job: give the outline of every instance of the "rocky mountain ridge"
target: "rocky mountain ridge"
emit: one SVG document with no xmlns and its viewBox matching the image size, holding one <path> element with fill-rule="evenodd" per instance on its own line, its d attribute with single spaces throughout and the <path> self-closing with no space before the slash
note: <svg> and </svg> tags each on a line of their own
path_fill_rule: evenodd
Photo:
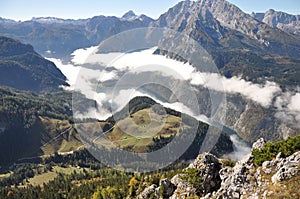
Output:
<svg viewBox="0 0 300 199">
<path fill-rule="evenodd" d="M 264 84 L 269 80 L 276 82 L 284 90 L 291 90 L 300 83 L 297 72 L 300 61 L 296 60 L 300 53 L 299 49 L 300 37 L 272 27 L 262 22 L 243 12 L 236 6 L 224 0 L 219 1 L 211 0 L 200 0 L 198 1 L 183 1 L 171 8 L 156 21 L 150 24 L 155 27 L 168 27 L 189 36 L 196 41 L 209 52 L 220 73 L 227 78 L 238 77 L 255 83 Z M 225 125 L 234 130 L 245 140 L 252 143 L 261 136 L 268 140 L 276 140 L 295 135 L 297 131 L 297 129 L 275 117 L 278 110 L 275 106 L 264 107 L 238 95 L 231 95 L 227 93 L 227 120 Z M 200 71 L 204 70 L 197 58 L 197 49 L 189 48 L 183 41 L 181 46 L 179 43 L 175 51 L 180 53 L 195 67 Z M 175 55 L 161 51 L 159 53 L 176 59 Z M 175 49 L 169 41 L 169 46 L 165 45 L 167 49 Z M 294 61 L 282 61 L 288 57 Z M 202 91 L 201 98 L 205 98 Z M 166 37 L 166 43 L 170 38 Z M 290 49 L 296 49 L 292 53 Z M 206 108 L 204 105 L 201 110 Z M 263 94 L 259 97 L 263 98 Z M 252 118 L 250 122 L 248 118 Z"/>
<path fill-rule="evenodd" d="M 275 54 L 285 56 L 299 57 L 298 56 L 300 52 L 299 49 L 300 37 L 274 28 L 254 18 L 250 15 L 245 13 L 236 6 L 225 0 L 207 0 L 191 1 L 187 0 L 179 3 L 160 16 L 158 20 L 154 21 L 151 26 L 167 27 L 190 36 L 201 44 L 206 50 L 214 52 L 217 50 L 233 50 L 237 49 L 242 50 L 246 50 L 258 52 L 265 54 Z M 281 52 L 283 48 L 285 52 Z"/>
<path fill-rule="evenodd" d="M 87 19 L 80 19 L 76 20 L 68 19 L 62 19 L 51 17 L 42 17 L 22 22 L 17 22 L 12 20 L 0 19 L 0 34 L 6 36 L 19 39 L 23 42 L 32 44 L 38 52 L 44 55 L 57 57 L 61 58 L 68 55 L 77 49 L 97 45 L 106 38 L 126 30 L 137 28 L 156 27 L 167 27 L 191 36 L 198 41 L 204 46 L 212 50 L 220 49 L 245 49 L 263 52 L 263 53 L 297 57 L 299 53 L 299 45 L 300 37 L 296 35 L 291 35 L 276 28 L 269 23 L 270 20 L 258 20 L 255 15 L 250 15 L 245 13 L 236 6 L 224 0 L 207 0 L 191 1 L 187 0 L 179 3 L 155 20 L 143 14 L 138 16 L 132 11 L 127 12 L 120 18 L 112 16 L 97 16 Z M 291 15 L 290 20 L 293 20 Z"/>
<path fill-rule="evenodd" d="M 251 16 L 260 21 L 269 25 L 269 26 L 283 30 L 283 31 L 295 34 L 300 35 L 300 15 L 294 15 L 279 11 L 276 11 L 272 9 L 271 9 L 263 13 L 251 13 Z"/>
<path fill-rule="evenodd" d="M 197 197 L 206 199 L 211 198 L 267 198 L 278 198 L 286 196 L 297 198 L 300 194 L 294 189 L 300 179 L 300 143 L 298 143 L 298 150 L 291 155 L 286 157 L 282 152 L 278 153 L 272 160 L 263 162 L 261 166 L 255 165 L 255 151 L 263 150 L 266 144 L 263 139 L 260 139 L 252 145 L 252 153 L 237 163 L 233 166 L 226 161 L 218 159 L 213 155 L 207 153 L 199 155 L 194 162 L 190 164 L 183 174 L 177 174 L 170 180 L 166 178 L 161 180 L 159 186 L 154 184 L 148 187 L 136 197 L 140 199 L 153 198 L 167 198 L 176 199 L 189 197 L 193 198 Z M 288 190 L 285 189 L 288 185 Z M 198 181 L 194 179 L 199 179 Z"/>
<path fill-rule="evenodd" d="M 65 56 L 69 56 L 75 49 L 98 45 L 102 40 L 120 32 L 131 29 L 146 27 L 154 20 L 146 15 L 137 16 L 132 12 L 126 14 L 120 18 L 113 16 L 105 16 L 101 15 L 86 19 L 80 19 L 76 20 L 70 19 L 63 19 L 52 17 L 45 17 L 33 18 L 27 21 L 14 21 L 1 18 L 0 21 L 0 33 L 1 35 L 17 39 L 25 43 L 30 43 L 40 53 L 45 56 L 64 58 Z"/>
</svg>

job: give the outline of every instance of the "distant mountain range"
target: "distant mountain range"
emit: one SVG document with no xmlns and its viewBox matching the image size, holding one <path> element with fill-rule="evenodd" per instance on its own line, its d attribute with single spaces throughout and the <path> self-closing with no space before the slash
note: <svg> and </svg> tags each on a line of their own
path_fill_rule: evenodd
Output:
<svg viewBox="0 0 300 199">
<path fill-rule="evenodd" d="M 31 20 L 22 22 L 18 22 L 1 18 L 0 21 L 0 35 L 11 37 L 19 40 L 25 43 L 31 43 L 37 51 L 45 56 L 52 57 L 60 57 L 68 56 L 75 50 L 79 48 L 88 47 L 93 45 L 97 45 L 106 38 L 123 31 L 136 28 L 146 27 L 154 20 L 144 15 L 137 16 L 132 11 L 125 14 L 120 18 L 112 16 L 96 16 L 90 19 L 68 20 L 50 17 L 40 18 L 34 18 Z"/>
<path fill-rule="evenodd" d="M 81 19 L 77 20 L 48 17 L 34 18 L 28 21 L 18 22 L 12 20 L 0 18 L 0 34 L 17 39 L 25 43 L 30 43 L 40 53 L 45 56 L 56 57 L 61 58 L 65 56 L 69 56 L 75 49 L 97 45 L 106 38 L 126 30 L 151 26 L 168 27 L 191 35 L 200 41 L 203 46 L 213 50 L 221 48 L 233 49 L 231 48 L 246 49 L 271 54 L 298 57 L 299 51 L 299 36 L 286 33 L 294 33 L 299 35 L 299 16 L 295 16 L 284 13 L 271 10 L 264 14 L 258 13 L 247 14 L 243 12 L 237 7 L 230 3 L 224 0 L 200 0 L 195 2 L 187 0 L 179 3 L 155 20 L 145 15 L 137 15 L 132 11 L 127 12 L 120 18 L 112 16 L 97 16 L 87 19 Z"/>
<path fill-rule="evenodd" d="M 263 22 L 271 26 L 271 27 L 280 29 L 287 32 L 295 34 L 300 35 L 300 15 L 293 15 L 279 11 L 276 11 L 272 9 L 271 9 L 264 13 L 252 13 L 251 16 L 258 20 Z"/>
</svg>

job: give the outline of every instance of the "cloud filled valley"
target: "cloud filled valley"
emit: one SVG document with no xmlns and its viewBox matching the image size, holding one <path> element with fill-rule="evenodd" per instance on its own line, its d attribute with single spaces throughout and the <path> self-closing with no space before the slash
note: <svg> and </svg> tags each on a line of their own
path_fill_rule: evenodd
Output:
<svg viewBox="0 0 300 199">
<path fill-rule="evenodd" d="M 153 55 L 154 48 L 126 54 L 120 53 L 96 54 L 97 47 L 92 47 L 87 49 L 77 49 L 72 55 L 72 62 L 65 64 L 61 60 L 53 58 L 48 59 L 54 62 L 67 78 L 71 87 L 65 89 L 73 89 L 78 90 L 84 94 L 89 98 L 96 100 L 100 107 L 104 104 L 108 104 L 111 100 L 111 92 L 99 93 L 95 92 L 95 84 L 107 81 L 113 80 L 117 81 L 124 73 L 149 65 L 153 65 L 164 66 L 170 69 L 175 74 L 180 74 L 176 77 L 188 82 L 193 86 L 200 86 L 212 90 L 222 92 L 229 94 L 240 95 L 246 99 L 251 100 L 265 108 L 272 108 L 276 110 L 276 117 L 283 120 L 288 123 L 299 126 L 300 120 L 300 92 L 284 92 L 277 83 L 266 80 L 264 84 L 258 84 L 245 80 L 240 77 L 233 76 L 232 78 L 228 78 L 216 73 L 208 73 L 199 71 L 188 63 L 184 63 L 170 59 L 161 55 Z M 97 69 L 84 67 L 84 64 L 96 64 L 101 67 Z M 102 112 L 103 116 L 97 114 L 97 118 L 105 119 L 110 112 Z M 132 90 L 131 96 L 142 95 L 143 93 L 136 93 Z M 183 108 L 176 107 L 179 111 Z M 110 66 L 114 69 L 108 70 Z M 171 107 L 175 109 L 174 103 Z M 125 105 L 124 103 L 119 105 Z"/>
<path fill-rule="evenodd" d="M 69 90 L 77 90 L 84 94 L 87 98 L 97 101 L 97 108 L 91 107 L 85 112 L 76 113 L 75 116 L 79 118 L 96 118 L 102 120 L 107 119 L 112 113 L 111 106 L 117 106 L 115 110 L 119 110 L 123 107 L 133 98 L 137 96 L 148 96 L 164 106 L 188 114 L 199 120 L 210 124 L 212 118 L 202 113 L 197 113 L 191 108 L 180 102 L 168 102 L 160 100 L 154 95 L 144 90 L 123 88 L 119 91 L 117 95 L 112 94 L 112 88 L 110 88 L 99 91 L 97 87 L 108 82 L 114 82 L 113 85 L 121 79 L 123 75 L 129 72 L 136 72 L 140 67 L 147 66 L 164 66 L 171 71 L 166 73 L 174 78 L 178 78 L 182 81 L 186 81 L 195 89 L 202 87 L 211 91 L 215 91 L 227 94 L 242 96 L 245 100 L 249 100 L 266 109 L 273 109 L 275 114 L 273 117 L 277 118 L 288 126 L 295 127 L 299 127 L 300 119 L 300 92 L 283 92 L 277 83 L 266 80 L 264 84 L 257 84 L 235 76 L 231 78 L 227 78 L 217 73 L 204 73 L 198 70 L 189 64 L 173 60 L 161 55 L 153 55 L 155 48 L 152 48 L 136 52 L 128 53 L 117 53 L 99 54 L 95 53 L 97 49 L 95 46 L 88 49 L 80 49 L 75 51 L 72 55 L 73 57 L 71 63 L 63 63 L 58 59 L 50 58 L 66 76 L 71 87 L 64 87 Z M 227 156 L 239 160 L 251 150 L 238 136 L 232 134 L 231 139 L 234 144 L 235 151 Z M 226 119 L 216 117 L 217 122 L 226 125 Z M 97 70 L 94 65 L 99 66 Z M 225 108 L 226 106 L 226 98 L 225 100 Z"/>
</svg>

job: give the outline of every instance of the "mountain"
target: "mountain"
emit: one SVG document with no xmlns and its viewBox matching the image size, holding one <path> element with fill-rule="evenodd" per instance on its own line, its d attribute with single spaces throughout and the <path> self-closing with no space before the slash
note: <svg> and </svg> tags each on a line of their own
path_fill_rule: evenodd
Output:
<svg viewBox="0 0 300 199">
<path fill-rule="evenodd" d="M 121 18 L 125 20 L 128 20 L 136 18 L 138 16 L 131 10 L 127 12 L 126 12 Z"/>
<path fill-rule="evenodd" d="M 112 16 L 97 16 L 87 19 L 71 20 L 73 19 L 62 19 L 50 17 L 46 17 L 34 18 L 28 21 L 20 22 L 0 18 L 0 35 L 6 36 L 17 39 L 25 43 L 29 43 L 41 54 L 45 56 L 57 57 L 61 58 L 65 57 L 69 57 L 72 52 L 77 49 L 80 48 L 88 47 L 97 45 L 106 38 L 123 31 L 135 28 L 147 27 L 153 20 L 145 15 L 136 16 L 133 12 L 129 12 L 123 16 L 125 17 L 120 18 Z"/>
<path fill-rule="evenodd" d="M 59 90 L 59 87 L 63 85 L 69 85 L 65 82 L 66 78 L 56 66 L 51 62 L 45 59 L 34 51 L 33 47 L 31 45 L 27 45 L 13 39 L 5 37 L 0 37 L 0 67 L 1 71 L 0 78 L 0 84 L 18 89 L 38 92 L 42 92 Z"/>
<path fill-rule="evenodd" d="M 300 37 L 272 27 L 262 22 L 243 12 L 236 6 L 224 0 L 200 0 L 198 1 L 184 1 L 179 3 L 160 16 L 158 20 L 152 23 L 151 26 L 158 27 L 167 27 L 188 35 L 203 46 L 211 56 L 219 70 L 220 74 L 230 81 L 232 77 L 240 77 L 244 80 L 263 85 L 268 81 L 275 82 L 284 91 L 298 92 L 294 85 L 300 85 L 299 72 L 300 62 L 299 58 L 300 52 Z M 296 123 L 288 124 L 284 118 L 278 116 L 278 109 L 274 103 L 269 106 L 263 106 L 238 94 L 233 94 L 227 93 L 227 113 L 225 125 L 234 130 L 245 140 L 252 143 L 260 137 L 264 137 L 267 140 L 277 140 L 292 136 L 297 135 L 299 128 Z M 199 60 L 197 53 L 197 48 L 187 47 L 185 42 L 181 42 L 176 47 L 176 51 L 172 41 L 174 38 L 169 35 L 162 40 L 164 49 L 170 49 L 176 52 L 180 52 L 185 58 L 190 63 L 202 72 L 210 72 Z M 201 87 L 198 87 L 200 99 L 198 99 L 201 110 L 205 110 L 207 106 L 203 99 L 209 99 L 209 93 L 205 93 Z M 158 49 L 155 53 L 166 55 L 177 60 L 178 57 L 171 52 L 161 51 Z M 264 98 L 264 94 L 259 94 L 260 99 Z"/>
<path fill-rule="evenodd" d="M 82 24 L 82 25 L 87 21 L 84 19 L 80 19 L 76 20 L 70 19 L 64 19 L 53 17 L 34 17 L 29 21 L 36 22 L 42 24 L 70 24 L 77 25 L 75 24 L 79 25 Z"/>
<path fill-rule="evenodd" d="M 272 9 L 271 9 L 264 13 L 252 13 L 251 16 L 260 21 L 265 23 L 274 28 L 277 28 L 282 30 L 286 32 L 292 33 L 298 35 L 300 35 L 300 15 L 292 15 L 284 12 L 276 11 Z"/>
<path fill-rule="evenodd" d="M 278 29 L 275 29 L 264 23 L 257 20 L 250 15 L 245 13 L 234 5 L 224 0 L 200 0 L 195 2 L 187 0 L 179 3 L 160 16 L 158 20 L 152 23 L 153 26 L 168 27 L 177 31 L 182 32 L 190 36 L 201 44 L 206 49 L 213 52 L 217 50 L 248 50 L 265 54 L 275 54 L 285 56 L 299 57 L 300 51 L 300 36 L 289 34 Z"/>
<path fill-rule="evenodd" d="M 131 10 L 127 12 L 121 17 L 121 19 L 126 20 L 132 21 L 135 20 L 143 21 L 144 22 L 149 23 L 153 21 L 153 19 L 143 14 L 141 15 L 137 15 Z"/>
<path fill-rule="evenodd" d="M 300 83 L 297 73 L 299 65 L 300 45 L 300 36 L 287 33 L 278 29 L 275 29 L 266 24 L 255 19 L 249 15 L 243 12 L 237 7 L 224 0 L 217 1 L 215 0 L 200 0 L 198 1 L 184 1 L 179 3 L 160 16 L 161 17 L 150 25 L 154 27 L 168 27 L 189 36 L 200 44 L 212 57 L 221 74 L 227 77 L 238 76 L 253 82 L 259 82 L 267 77 L 284 87 L 288 87 Z M 187 52 L 181 51 L 196 68 L 199 64 L 197 57 L 192 57 L 194 49 L 191 49 Z M 183 43 L 177 47 L 177 51 L 186 48 L 185 43 Z M 163 46 L 168 49 L 172 49 L 172 42 L 168 45 Z M 166 42 L 173 39 L 166 36 Z M 160 52 L 162 55 L 166 52 Z M 284 69 L 287 73 L 283 72 Z"/>
<path fill-rule="evenodd" d="M 300 84 L 299 74 L 300 58 L 300 40 L 298 35 L 290 34 L 262 22 L 243 12 L 239 8 L 224 0 L 200 0 L 195 2 L 187 0 L 179 3 L 160 16 L 158 20 L 141 20 L 144 15 L 138 16 L 130 11 L 121 18 L 101 16 L 97 16 L 90 19 L 76 20 L 65 20 L 54 18 L 37 18 L 24 22 L 6 22 L 0 23 L 2 34 L 11 34 L 24 40 L 30 40 L 44 53 L 49 50 L 52 55 L 62 56 L 68 54 L 78 47 L 86 47 L 94 45 L 108 37 L 128 29 L 142 27 L 167 27 L 188 35 L 201 44 L 211 55 L 221 74 L 227 78 L 238 77 L 250 82 L 262 85 L 269 81 L 275 82 L 282 90 L 282 94 L 291 92 L 292 96 L 296 91 L 294 86 Z M 290 126 L 278 117 L 278 109 L 274 98 L 271 106 L 263 106 L 238 94 L 228 94 L 228 116 L 226 125 L 237 132 L 244 140 L 251 142 L 262 136 L 267 140 L 276 140 L 297 134 L 298 127 Z M 195 57 L 187 57 L 188 61 L 197 68 L 199 63 Z M 209 93 L 200 93 L 202 88 L 198 88 L 201 99 L 209 99 Z M 208 109 L 205 102 L 199 105 L 204 110 Z M 183 42 L 178 48 L 185 49 L 185 43 Z M 194 49 L 190 49 L 186 55 L 192 54 Z M 158 51 L 157 52 L 163 54 L 168 53 Z"/>
<path fill-rule="evenodd" d="M 121 110 L 106 120 L 98 122 L 104 133 L 99 133 L 98 129 L 92 130 L 93 126 L 90 122 L 80 123 L 77 129 L 83 139 L 87 142 L 91 152 L 96 158 L 101 159 L 98 154 L 108 154 L 100 157 L 109 158 L 112 152 L 117 156 L 114 162 L 109 163 L 112 166 L 121 164 L 124 169 L 129 165 L 139 164 L 133 156 L 137 153 L 144 153 L 148 156 L 149 164 L 157 164 L 161 162 L 152 162 L 153 155 L 151 152 L 157 153 L 162 158 L 167 155 L 163 160 L 171 160 L 178 161 L 195 159 L 200 150 L 202 145 L 211 146 L 211 152 L 220 157 L 225 154 L 229 153 L 233 151 L 233 144 L 228 134 L 211 125 L 213 134 L 208 134 L 208 129 L 209 125 L 198 121 L 190 116 L 162 106 L 150 98 L 146 97 L 135 97 Z M 116 147 L 111 148 L 107 143 L 108 139 Z M 179 152 L 178 146 L 187 149 Z M 128 151 L 133 153 L 124 153 L 121 151 Z M 177 150 L 173 149 L 175 143 Z M 167 151 L 172 151 L 172 153 L 166 152 Z M 118 151 L 121 153 L 114 153 Z M 190 142 L 186 142 L 190 139 Z M 123 162 L 118 163 L 117 161 Z"/>
<path fill-rule="evenodd" d="M 133 11 L 129 11 L 120 18 L 111 16 L 96 16 L 89 19 L 82 19 L 76 20 L 66 19 L 60 19 L 51 17 L 33 18 L 32 20 L 21 22 L 10 21 L 4 19 L 0 20 L 0 34 L 6 36 L 18 39 L 23 42 L 32 44 L 39 53 L 46 56 L 62 57 L 67 56 L 75 50 L 79 48 L 83 48 L 97 45 L 106 38 L 126 30 L 151 26 L 168 27 L 192 36 L 195 39 L 200 42 L 202 46 L 213 51 L 220 49 L 233 50 L 231 49 L 249 50 L 266 54 L 274 54 L 286 56 L 298 57 L 300 51 L 299 46 L 300 37 L 295 35 L 291 35 L 270 26 L 241 11 L 239 8 L 224 0 L 200 0 L 195 2 L 187 0 L 179 3 L 164 14 L 160 16 L 159 20 L 154 20 L 144 15 L 137 16 Z"/>
</svg>

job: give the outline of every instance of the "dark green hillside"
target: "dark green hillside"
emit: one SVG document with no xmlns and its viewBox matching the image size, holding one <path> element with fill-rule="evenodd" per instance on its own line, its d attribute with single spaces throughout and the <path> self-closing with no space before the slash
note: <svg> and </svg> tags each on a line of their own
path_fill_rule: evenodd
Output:
<svg viewBox="0 0 300 199">
<path fill-rule="evenodd" d="M 51 62 L 45 59 L 38 54 L 34 51 L 32 46 L 23 44 L 18 41 L 5 37 L 0 37 L 0 84 L 18 89 L 38 92 L 57 91 L 61 85 L 69 85 L 65 82 L 66 78 L 55 65 Z"/>
<path fill-rule="evenodd" d="M 71 101 L 72 97 L 71 93 L 61 92 L 39 95 L 33 93 L 17 91 L 4 87 L 0 87 L 0 165 L 7 165 L 13 163 L 19 158 L 36 156 L 46 154 L 52 154 L 56 151 L 63 152 L 75 150 L 81 145 L 75 129 L 73 128 L 72 121 Z"/>
<path fill-rule="evenodd" d="M 238 50 L 231 50 L 229 51 L 218 51 L 211 53 L 212 57 L 220 71 L 224 75 L 229 78 L 233 76 L 241 76 L 245 79 L 255 82 L 264 81 L 266 78 L 279 84 L 283 87 L 290 87 L 295 85 L 300 84 L 300 58 L 294 58 L 286 57 L 275 55 L 266 55 L 248 51 Z"/>
</svg>

